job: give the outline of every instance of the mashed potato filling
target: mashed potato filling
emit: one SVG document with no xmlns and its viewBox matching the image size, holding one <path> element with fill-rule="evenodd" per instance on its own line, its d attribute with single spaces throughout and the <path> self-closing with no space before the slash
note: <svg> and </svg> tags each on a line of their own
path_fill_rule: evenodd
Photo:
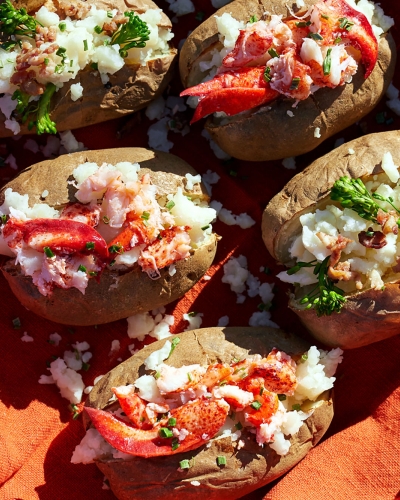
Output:
<svg viewBox="0 0 400 500">
<path fill-rule="evenodd" d="M 140 165 L 122 161 L 116 165 L 85 162 L 73 171 L 74 184 L 77 189 L 74 197 L 81 203 L 72 203 L 57 210 L 44 203 L 29 206 L 29 196 L 17 193 L 10 188 L 6 189 L 4 203 L 0 207 L 1 224 L 0 229 L 0 253 L 14 258 L 24 275 L 30 276 L 42 295 L 50 295 L 55 287 L 66 288 L 75 287 L 84 294 L 90 278 L 99 277 L 105 266 L 123 272 L 137 265 L 153 279 L 160 277 L 159 270 L 189 257 L 195 249 L 209 242 L 212 235 L 211 223 L 216 217 L 216 213 L 202 196 L 191 191 L 201 180 L 193 177 L 189 182 L 191 190 L 181 187 L 174 193 L 161 196 L 148 174 L 140 174 Z"/>
<path fill-rule="evenodd" d="M 260 446 L 267 444 L 279 455 L 284 456 L 290 451 L 290 437 L 298 432 L 302 424 L 322 402 L 324 392 L 332 388 L 335 380 L 334 374 L 338 365 L 342 360 L 342 350 L 334 349 L 328 352 L 312 347 L 295 362 L 289 355 L 275 349 L 265 358 L 258 355 L 249 356 L 242 360 L 230 364 L 219 364 L 202 367 L 198 365 L 184 366 L 177 368 L 162 363 L 169 355 L 165 346 L 153 353 L 144 362 L 146 366 L 151 366 L 156 373 L 139 377 L 133 385 L 119 387 L 114 390 L 125 412 L 132 421 L 135 427 L 157 425 L 158 418 L 168 418 L 171 410 L 187 405 L 189 409 L 193 403 L 217 400 L 231 405 L 225 423 L 214 437 L 203 434 L 201 439 L 208 440 L 229 437 L 241 447 L 239 438 L 247 431 L 254 436 Z M 111 454 L 115 457 L 115 449 L 106 447 L 105 442 L 96 430 L 91 429 L 76 448 L 71 459 L 71 463 L 90 463 Z M 172 433 L 182 446 L 189 433 L 185 428 L 172 428 Z M 132 405 L 134 395 L 139 395 L 140 401 Z M 131 400 L 130 405 L 124 406 L 127 400 Z M 142 417 L 138 420 L 139 410 Z M 157 366 L 155 360 L 160 361 Z"/>
<path fill-rule="evenodd" d="M 348 294 L 367 288 L 381 290 L 387 282 L 392 280 L 400 271 L 399 265 L 400 243 L 398 232 L 397 223 L 399 216 L 388 202 L 375 200 L 386 212 L 378 213 L 379 223 L 364 219 L 353 210 L 349 208 L 340 208 L 334 204 L 328 204 L 326 208 L 305 214 L 300 217 L 302 232 L 295 239 L 290 248 L 290 256 L 296 262 L 309 262 L 316 261 L 321 262 L 333 253 L 332 245 L 341 238 L 344 243 L 336 268 L 350 274 L 336 276 L 336 286 Z M 390 153 L 385 153 L 382 163 L 382 167 L 385 173 L 374 177 L 364 184 L 370 193 L 377 193 L 387 198 L 392 197 L 395 206 L 400 206 L 400 188 L 398 168 L 394 164 Z M 313 272 L 314 267 L 302 267 L 299 271 L 291 275 L 286 272 L 282 272 L 277 275 L 282 281 L 307 286 L 318 282 L 317 276 Z M 371 238 L 377 241 L 371 244 Z"/>
</svg>

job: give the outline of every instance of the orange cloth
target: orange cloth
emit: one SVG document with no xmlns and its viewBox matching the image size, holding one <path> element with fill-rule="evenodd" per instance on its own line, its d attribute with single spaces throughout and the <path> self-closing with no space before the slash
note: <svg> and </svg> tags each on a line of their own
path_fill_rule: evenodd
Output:
<svg viewBox="0 0 400 500">
<path fill-rule="evenodd" d="M 70 459 L 74 449 L 84 435 L 80 419 L 72 420 L 67 400 L 62 398 L 54 385 L 38 385 L 40 375 L 47 374 L 46 363 L 53 356 L 60 356 L 76 341 L 87 341 L 93 354 L 89 370 L 83 373 L 84 384 L 92 385 L 95 377 L 108 371 L 118 364 L 118 358 L 126 359 L 129 355 L 128 347 L 132 342 L 127 335 L 127 324 L 125 320 L 97 327 L 81 327 L 72 329 L 41 319 L 23 308 L 13 296 L 4 279 L 0 276 L 2 353 L 0 367 L 0 500 L 21 499 L 25 500 L 86 499 L 111 500 L 115 498 L 111 492 L 102 488 L 103 476 L 94 465 L 71 465 Z M 400 336 L 370 346 L 345 353 L 344 361 L 339 369 L 336 387 L 335 417 L 326 439 L 295 468 L 277 482 L 249 495 L 246 499 L 291 500 L 347 500 L 352 499 L 391 500 L 400 494 L 400 433 L 398 421 L 400 406 Z M 221 316 L 228 315 L 230 326 L 246 326 L 261 300 L 247 298 L 244 304 L 236 304 L 236 296 L 221 280 L 223 272 L 222 266 L 231 255 L 247 257 L 250 271 L 263 282 L 276 283 L 271 319 L 282 328 L 306 336 L 295 315 L 287 309 L 286 287 L 274 277 L 282 269 L 274 263 L 263 245 L 260 228 L 262 211 L 269 200 L 295 174 L 316 158 L 332 149 L 336 139 L 340 137 L 350 140 L 362 134 L 400 128 L 400 118 L 393 114 L 382 102 L 367 118 L 327 141 L 315 151 L 296 159 L 296 171 L 284 169 L 280 161 L 254 164 L 235 160 L 223 162 L 216 158 L 201 134 L 203 123 L 196 124 L 185 137 L 170 132 L 169 138 L 174 144 L 171 152 L 182 157 L 202 173 L 210 169 L 222 177 L 213 188 L 213 197 L 235 214 L 246 212 L 258 222 L 249 230 L 217 222 L 214 229 L 222 236 L 215 263 L 208 273 L 210 281 L 202 280 L 183 298 L 167 307 L 167 312 L 175 315 L 174 333 L 182 331 L 188 324 L 181 317 L 184 312 L 195 311 L 204 314 L 202 327 L 215 326 Z M 123 119 L 76 131 L 75 136 L 90 149 L 130 146 L 147 146 L 147 130 L 150 123 L 142 114 L 142 123 L 136 125 L 119 141 L 116 132 L 130 119 Z M 0 156 L 15 155 L 20 169 L 43 159 L 41 153 L 34 154 L 22 148 L 27 138 L 0 141 Z M 200 22 L 192 14 L 181 18 L 174 27 L 177 43 Z M 382 7 L 400 23 L 400 15 L 395 2 L 382 0 Z M 209 0 L 195 0 L 196 11 L 211 15 L 214 11 Z M 17 173 L 9 167 L 0 168 L 0 181 L 4 183 Z M 48 344 L 49 334 L 57 332 L 63 337 L 59 346 Z M 121 341 L 121 350 L 110 355 L 111 343 L 115 338 Z M 172 85 L 172 94 L 177 95 L 181 87 L 177 75 Z M 378 113 L 384 113 L 389 123 L 378 124 L 375 118 Z M 27 343 L 20 341 L 25 330 L 35 340 Z M 18 316 L 21 321 L 21 330 L 13 329 L 12 320 Z M 400 35 L 396 26 L 392 31 L 399 45 Z M 265 274 L 259 269 L 267 265 L 272 274 Z M 393 82 L 400 89 L 400 71 Z M 43 145 L 45 137 L 38 140 Z M 166 9 L 167 3 L 159 2 Z"/>
</svg>

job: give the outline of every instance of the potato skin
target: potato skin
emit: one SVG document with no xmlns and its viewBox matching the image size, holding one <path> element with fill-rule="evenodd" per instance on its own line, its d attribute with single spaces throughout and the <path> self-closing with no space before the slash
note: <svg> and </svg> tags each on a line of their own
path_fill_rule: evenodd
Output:
<svg viewBox="0 0 400 500">
<path fill-rule="evenodd" d="M 300 216 L 315 209 L 323 207 L 330 203 L 329 192 L 335 181 L 344 176 L 355 178 L 382 173 L 381 163 L 384 153 L 390 151 L 396 165 L 400 165 L 400 130 L 364 136 L 341 146 L 314 162 L 302 172 L 298 174 L 273 198 L 264 211 L 262 222 L 263 240 L 272 256 L 283 264 L 290 265 L 289 248 L 293 239 L 301 232 Z M 396 281 L 385 285 L 385 289 L 381 291 L 369 289 L 349 295 L 340 313 L 318 318 L 314 310 L 300 310 L 294 295 L 290 295 L 289 307 L 294 311 L 313 336 L 327 345 L 349 349 L 363 346 L 398 334 L 400 330 L 400 283 Z M 349 147 L 356 152 L 352 155 L 348 154 Z"/>
<path fill-rule="evenodd" d="M 162 93 L 172 78 L 177 52 L 172 46 L 169 55 L 150 61 L 145 67 L 138 64 L 127 64 L 113 75 L 109 75 L 110 79 L 108 85 L 103 85 L 98 73 L 89 67 L 79 72 L 76 78 L 67 83 L 52 97 L 50 118 L 55 122 L 59 132 L 78 128 L 102 122 L 136 112 L 145 107 Z M 109 9 L 118 8 L 122 11 L 133 10 L 141 14 L 150 8 L 158 9 L 157 5 L 151 0 L 97 0 L 91 3 L 100 8 Z M 25 7 L 31 12 L 39 9 L 46 2 L 43 0 L 32 0 L 28 2 L 13 2 L 18 7 Z M 83 96 L 75 102 L 71 101 L 70 90 L 70 85 L 80 82 L 83 87 Z M 4 127 L 5 118 L 1 113 L 0 120 L 0 137 L 7 137 L 12 136 L 14 132 Z M 167 28 L 172 26 L 167 16 L 163 13 L 162 26 Z M 21 134 L 28 134 L 35 133 L 35 129 L 29 132 L 27 124 L 21 126 Z"/>
<path fill-rule="evenodd" d="M 106 458 L 96 461 L 97 466 L 109 479 L 113 492 L 119 500 L 155 500 L 161 498 L 168 500 L 174 500 L 179 497 L 193 499 L 207 498 L 214 500 L 223 498 L 236 499 L 274 480 L 285 473 L 303 458 L 311 448 L 317 444 L 329 426 L 334 414 L 331 393 L 305 422 L 297 435 L 291 438 L 292 447 L 288 455 L 280 458 L 269 446 L 259 447 L 253 437 L 249 441 L 243 431 L 242 437 L 245 443 L 244 447 L 238 451 L 233 445 L 230 438 L 224 438 L 211 443 L 211 447 L 203 446 L 195 450 L 169 457 L 147 458 L 133 457 L 128 461 Z M 301 339 L 277 329 L 243 327 L 245 328 L 210 328 L 190 331 L 177 335 L 182 340 L 166 363 L 178 367 L 195 363 L 208 364 L 219 362 L 232 362 L 233 358 L 239 358 L 248 353 L 267 355 L 274 346 L 290 354 L 300 354 L 308 349 L 308 344 Z M 148 346 L 104 376 L 91 392 L 85 405 L 102 409 L 109 405 L 108 401 L 112 394 L 111 387 L 133 383 L 137 377 L 144 374 L 143 361 L 154 351 L 161 348 L 167 339 L 163 339 Z M 183 473 L 178 470 L 180 460 L 195 458 L 193 467 Z M 216 460 L 219 455 L 226 455 L 227 464 L 224 468 L 217 466 Z M 200 481 L 200 486 L 193 486 L 190 481 Z M 90 421 L 86 416 L 85 421 L 86 427 Z"/>
<path fill-rule="evenodd" d="M 205 126 L 214 141 L 231 156 L 244 160 L 255 161 L 273 160 L 300 155 L 311 151 L 328 138 L 359 120 L 373 109 L 384 94 L 393 77 L 396 60 L 396 48 L 392 35 L 388 33 L 379 39 L 379 55 L 377 63 L 371 75 L 365 81 L 362 63 L 351 83 L 333 89 L 325 88 L 320 89 L 306 100 L 299 102 L 296 108 L 292 108 L 294 100 L 281 97 L 265 106 L 245 115 L 241 114 L 222 121 L 212 116 L 208 118 Z M 180 57 L 180 68 L 182 83 L 187 87 L 197 84 L 202 77 L 198 67 L 199 57 L 218 41 L 216 20 L 213 16 L 207 20 L 189 36 L 182 49 Z M 219 16 L 226 12 L 231 14 L 237 19 L 247 21 L 253 14 L 260 18 L 265 11 L 288 16 L 287 3 L 282 0 L 236 0 L 216 12 Z M 318 0 L 305 0 L 305 10 Z M 314 137 L 315 128 L 320 128 L 321 138 Z M 292 111 L 295 117 L 289 117 L 286 111 Z"/>
<path fill-rule="evenodd" d="M 13 292 L 23 305 L 42 317 L 59 323 L 73 325 L 89 325 L 106 323 L 165 305 L 184 295 L 205 273 L 210 266 L 215 256 L 217 239 L 215 235 L 209 242 L 198 249 L 187 259 L 179 261 L 175 264 L 176 272 L 175 276 L 170 276 L 167 269 L 161 270 L 161 277 L 157 280 L 152 280 L 135 265 L 130 271 L 123 274 L 111 268 L 104 271 L 98 284 L 94 279 L 90 279 L 85 295 L 73 288 L 65 290 L 60 288 L 55 288 L 52 294 L 46 297 L 40 294 L 30 277 L 21 275 L 19 266 L 15 266 L 13 259 L 8 260 L 1 269 Z M 46 203 L 54 207 L 60 207 L 69 202 L 76 202 L 74 195 L 76 189 L 66 183 L 71 180 L 73 168 L 86 161 L 95 162 L 101 165 L 105 161 L 112 164 L 124 161 L 137 162 L 141 164 L 141 173 L 149 173 L 153 181 L 160 189 L 160 194 L 174 192 L 179 187 L 184 188 L 184 177 L 186 173 L 196 174 L 195 170 L 182 160 L 174 155 L 152 151 L 142 148 L 122 148 L 70 154 L 55 159 L 42 162 L 29 167 L 0 191 L 0 206 L 4 200 L 4 191 L 9 187 L 22 194 L 29 194 L 30 204 Z M 206 198 L 198 184 L 193 191 L 194 196 Z M 45 201 L 40 197 L 45 188 L 50 192 Z"/>
</svg>

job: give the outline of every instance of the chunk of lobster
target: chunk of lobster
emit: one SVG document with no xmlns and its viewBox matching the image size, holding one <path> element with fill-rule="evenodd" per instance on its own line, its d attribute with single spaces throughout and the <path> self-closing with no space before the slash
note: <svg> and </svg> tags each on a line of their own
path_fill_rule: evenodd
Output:
<svg viewBox="0 0 400 500">
<path fill-rule="evenodd" d="M 269 390 L 278 394 L 284 394 L 293 395 L 294 392 L 297 386 L 296 371 L 296 364 L 290 356 L 274 348 L 265 359 L 253 366 L 251 370 L 251 375 L 255 377 L 260 377 L 264 379 L 265 383 L 265 387 Z"/>
<path fill-rule="evenodd" d="M 115 448 L 127 454 L 143 457 L 165 456 L 191 450 L 199 447 L 214 437 L 225 422 L 229 409 L 229 405 L 223 401 L 196 400 L 170 412 L 170 416 L 176 419 L 174 427 L 178 431 L 185 430 L 186 437 L 181 441 L 173 437 L 164 437 L 161 429 L 167 427 L 168 420 L 161 421 L 151 430 L 136 429 L 125 424 L 109 413 L 89 407 L 85 408 L 95 427 L 106 441 Z"/>
<path fill-rule="evenodd" d="M 70 203 L 63 209 L 60 215 L 60 219 L 64 219 L 73 220 L 87 224 L 92 227 L 95 227 L 99 224 L 101 208 L 99 205 L 83 205 L 80 203 Z"/>
<path fill-rule="evenodd" d="M 136 428 L 141 429 L 151 429 L 153 425 L 146 416 L 146 403 L 135 392 L 135 385 L 127 385 L 129 386 L 113 387 L 112 390 L 116 396 L 123 411 L 126 415 L 129 418 Z"/>
<path fill-rule="evenodd" d="M 245 420 L 256 427 L 259 427 L 261 424 L 270 422 L 272 416 L 277 412 L 279 404 L 279 400 L 277 394 L 264 389 L 262 392 L 262 395 L 258 394 L 256 395 L 253 403 L 244 409 L 245 415 Z"/>
<path fill-rule="evenodd" d="M 54 252 L 60 252 L 69 254 L 78 253 L 91 253 L 97 255 L 104 260 L 108 258 L 108 250 L 106 242 L 96 230 L 89 225 L 69 219 L 36 219 L 25 221 L 10 219 L 3 228 L 3 235 L 11 249 L 23 244 L 24 243 L 31 248 L 39 252 L 44 252 L 44 248 L 48 247 Z"/>
<path fill-rule="evenodd" d="M 325 0 L 324 2 L 320 2 L 314 6 L 314 11 L 311 17 L 319 33 L 323 38 L 323 45 L 331 45 L 341 40 L 356 48 L 360 51 L 362 61 L 365 67 L 365 79 L 370 75 L 377 61 L 378 55 L 378 42 L 375 36 L 371 25 L 365 15 L 351 7 L 345 0 Z"/>
</svg>

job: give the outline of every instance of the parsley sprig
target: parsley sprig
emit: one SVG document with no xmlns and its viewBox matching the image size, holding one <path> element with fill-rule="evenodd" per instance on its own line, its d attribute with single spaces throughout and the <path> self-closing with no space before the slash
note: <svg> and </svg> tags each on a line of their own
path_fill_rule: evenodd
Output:
<svg viewBox="0 0 400 500">
<path fill-rule="evenodd" d="M 125 24 L 120 25 L 119 29 L 114 33 L 111 40 L 111 44 L 118 44 L 120 48 L 119 52 L 122 57 L 126 57 L 129 49 L 138 47 L 139 48 L 145 47 L 146 43 L 144 43 L 150 39 L 150 31 L 147 24 L 143 21 L 133 12 L 125 12 L 124 15 L 129 18 L 129 21 Z"/>
<path fill-rule="evenodd" d="M 313 290 L 306 295 L 300 300 L 300 304 L 306 305 L 305 309 L 309 309 L 314 308 L 318 317 L 326 315 L 328 316 L 335 312 L 339 313 L 341 310 L 346 300 L 344 293 L 341 289 L 335 286 L 333 281 L 328 277 L 328 271 L 330 255 L 321 262 L 315 260 L 311 262 L 299 262 L 293 267 L 286 272 L 290 275 L 297 273 L 302 267 L 314 267 L 313 274 L 317 276 L 318 280 L 318 283 Z"/>
</svg>

